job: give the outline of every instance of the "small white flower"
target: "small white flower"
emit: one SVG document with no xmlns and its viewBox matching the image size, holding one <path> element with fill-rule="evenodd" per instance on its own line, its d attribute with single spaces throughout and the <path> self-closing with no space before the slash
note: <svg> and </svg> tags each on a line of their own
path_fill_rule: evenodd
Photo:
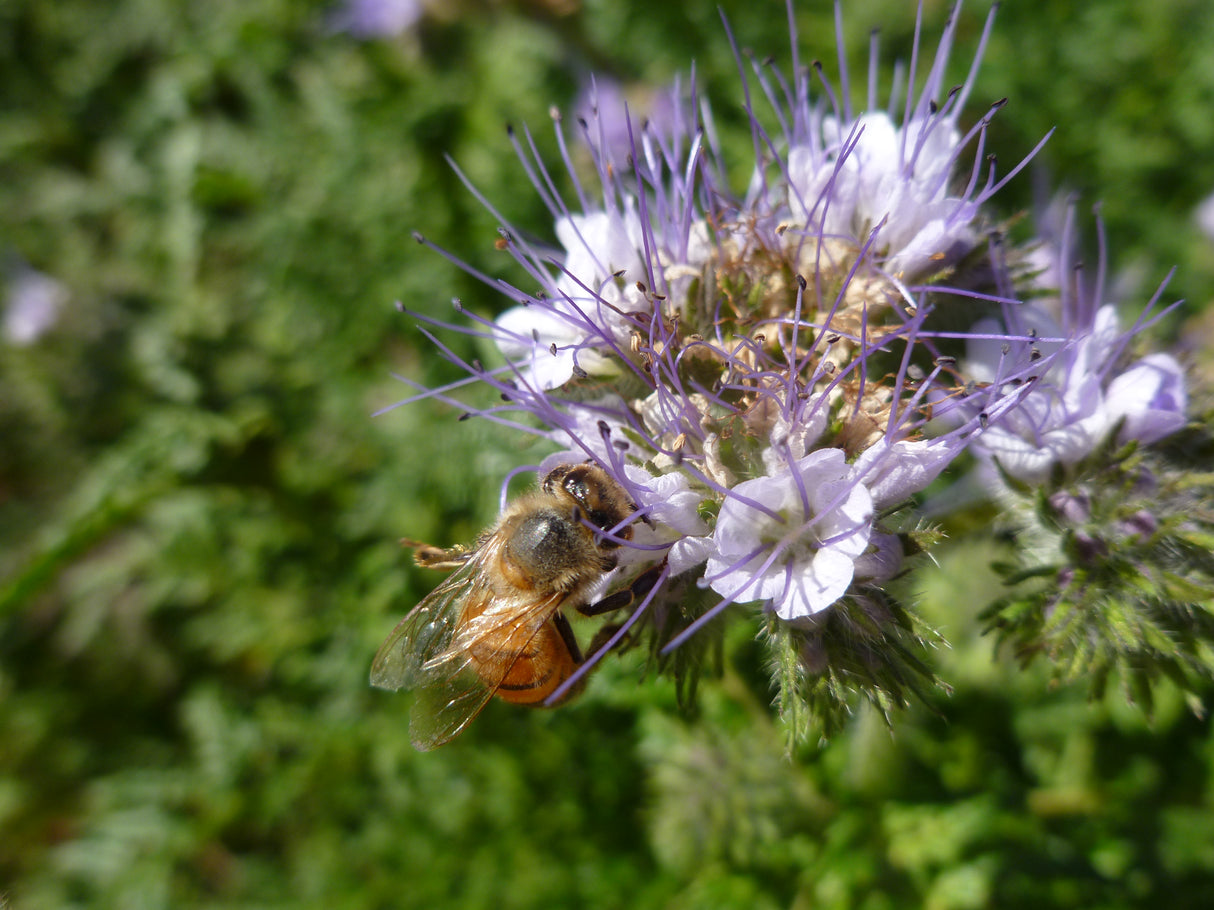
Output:
<svg viewBox="0 0 1214 910">
<path fill-rule="evenodd" d="M 872 497 L 856 478 L 841 449 L 815 450 L 779 474 L 738 483 L 723 503 L 712 538 L 715 548 L 704 574 L 713 590 L 735 601 L 770 601 L 777 615 L 786 620 L 806 617 L 827 608 L 845 594 L 854 576 L 856 559 L 868 548 L 873 512 Z"/>
</svg>

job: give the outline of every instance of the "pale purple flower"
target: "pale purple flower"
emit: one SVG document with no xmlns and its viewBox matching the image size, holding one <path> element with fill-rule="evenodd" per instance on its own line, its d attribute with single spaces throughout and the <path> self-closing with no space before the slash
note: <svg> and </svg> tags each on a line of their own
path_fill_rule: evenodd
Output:
<svg viewBox="0 0 1214 910">
<path fill-rule="evenodd" d="M 999 102 L 965 134 L 960 131 L 960 120 L 994 19 L 992 10 L 964 84 L 950 88 L 944 76 L 958 19 L 955 8 L 917 98 L 909 88 L 903 99 L 895 88 L 884 111 L 877 106 L 877 85 L 870 79 L 865 110 L 852 112 L 846 64 L 840 59 L 840 93 L 824 82 L 825 99 L 812 97 L 809 70 L 798 71 L 792 92 L 782 91 L 762 72 L 758 79 L 784 125 L 785 162 L 757 172 L 750 192 L 770 214 L 788 243 L 814 262 L 847 256 L 846 249 L 870 241 L 882 270 L 891 276 L 913 278 L 945 269 L 972 249 L 980 236 L 979 208 L 1027 163 L 1027 157 L 997 182 L 992 168 L 983 180 L 985 133 L 991 117 L 1004 103 Z M 877 45 L 874 32 L 870 72 L 876 71 Z M 771 141 L 757 125 L 756 133 L 765 144 Z M 913 85 L 917 74 L 912 67 L 907 83 Z"/>
<path fill-rule="evenodd" d="M 1114 306 L 1103 303 L 1104 273 L 1103 250 L 1094 286 L 1086 286 L 1081 273 L 1064 265 L 1072 260 L 1073 224 L 1069 214 L 1053 257 L 1061 266 L 1050 274 L 1070 276 L 1070 280 L 1054 290 L 1059 323 L 1042 304 L 1006 306 L 1001 320 L 987 319 L 975 324 L 969 344 L 969 372 L 977 379 L 997 385 L 1006 382 L 1005 371 L 1014 363 L 1023 371 L 1038 363 L 1038 374 L 1014 407 L 1001 412 L 973 442 L 973 451 L 986 460 L 996 460 L 1012 476 L 1032 483 L 1046 480 L 1055 464 L 1073 466 L 1093 453 L 1119 427 L 1118 442 L 1153 443 L 1181 428 L 1185 424 L 1186 395 L 1182 368 L 1171 355 L 1153 354 L 1127 364 L 1129 348 L 1162 291 L 1162 285 L 1132 328 L 1122 329 Z"/>
<path fill-rule="evenodd" d="M 424 0 L 344 0 L 341 6 L 330 16 L 330 27 L 335 31 L 344 31 L 357 38 L 385 38 L 397 36 L 413 28 L 425 13 Z"/>
<path fill-rule="evenodd" d="M 923 490 L 953 461 L 964 447 L 963 441 L 947 437 L 931 440 L 900 440 L 873 445 L 861 453 L 855 464 L 856 471 L 870 491 L 876 509 L 882 509 L 902 503 Z"/>
<path fill-rule="evenodd" d="M 605 344 L 625 345 L 636 324 L 626 314 L 648 312 L 652 306 L 646 290 L 653 269 L 658 269 L 658 277 L 675 282 L 679 268 L 694 274 L 708 253 L 700 231 L 695 230 L 673 249 L 662 224 L 645 229 L 632 199 L 625 199 L 620 210 L 567 215 L 557 219 L 555 231 L 565 251 L 559 274 L 548 283 L 546 303 L 540 305 L 530 302 L 507 311 L 498 320 L 498 347 L 513 362 L 521 365 L 542 389 L 553 389 L 567 382 L 578 367 L 592 374 L 604 371 L 605 361 L 597 349 Z M 647 256 L 647 243 L 658 247 Z"/>
<path fill-rule="evenodd" d="M 68 291 L 62 283 L 48 275 L 30 268 L 22 267 L 8 281 L 4 315 L 4 335 L 8 342 L 15 346 L 26 346 L 34 343 L 55 325 L 68 298 Z"/>
<path fill-rule="evenodd" d="M 616 79 L 591 78 L 583 87 L 574 105 L 574 115 L 582 132 L 581 137 L 588 147 L 617 167 L 629 167 L 629 158 L 638 147 L 638 139 L 647 124 L 672 136 L 687 132 L 687 124 L 695 121 L 695 112 L 689 109 L 689 100 L 683 90 L 681 80 L 677 79 L 672 85 L 655 90 L 638 87 L 626 90 Z"/>
<path fill-rule="evenodd" d="M 1115 421 L 1124 421 L 1119 436 L 1120 441 L 1136 440 L 1143 444 L 1153 443 L 1177 431 L 1185 425 L 1187 401 L 1183 369 L 1175 358 L 1167 354 L 1155 353 L 1142 358 L 1110 382 L 1106 391 L 1106 409 Z"/>
</svg>

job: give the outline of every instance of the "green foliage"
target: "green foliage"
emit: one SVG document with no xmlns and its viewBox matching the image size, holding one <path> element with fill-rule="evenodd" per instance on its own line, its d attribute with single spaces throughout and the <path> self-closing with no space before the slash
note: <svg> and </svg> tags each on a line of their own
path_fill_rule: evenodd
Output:
<svg viewBox="0 0 1214 910">
<path fill-rule="evenodd" d="M 752 637 L 725 640 L 724 677 L 701 682 L 701 717 L 683 721 L 674 686 L 646 675 L 641 653 L 606 661 L 579 702 L 550 713 L 493 704 L 458 741 L 424 757 L 409 748 L 406 698 L 369 689 L 366 673 L 378 643 L 435 580 L 410 568 L 395 541 L 404 534 L 442 544 L 470 541 L 492 514 L 501 477 L 547 453 L 437 405 L 417 404 L 371 420 L 370 413 L 409 393 L 388 371 L 434 386 L 457 377 L 391 303 L 443 317 L 454 295 L 478 313 L 504 304 L 409 238 L 414 229 L 496 275 L 495 222 L 464 189 L 442 157 L 448 153 L 519 228 L 550 239 L 552 224 L 512 160 L 503 124 L 530 123 L 546 155 L 548 106 L 567 103 L 588 69 L 659 83 L 696 62 L 726 148 L 746 149 L 735 69 L 713 2 L 665 4 L 502 2 L 437 3 L 414 35 L 361 43 L 326 30 L 327 3 L 16 0 L 0 6 L 0 220 L 5 276 L 25 263 L 62 281 L 71 295 L 59 324 L 35 344 L 0 353 L 0 904 L 16 908 L 137 907 L 1134 907 L 1214 904 L 1213 749 L 1209 728 L 1168 684 L 1155 691 L 1151 726 L 1112 695 L 1089 705 L 1075 689 L 1047 691 L 1045 673 L 994 663 L 973 612 L 995 582 L 978 570 L 992 543 L 962 534 L 912 600 L 952 644 L 930 669 L 957 689 L 905 714 L 892 736 L 876 712 L 861 708 L 831 745 L 785 756 L 763 656 Z M 1208 130 L 1210 12 L 1200 3 L 1158 3 L 1146 28 L 1129 2 L 1093 6 L 1078 27 L 1037 3 L 1014 3 L 1001 13 L 974 107 L 1012 93 L 992 140 L 1011 162 L 1057 122 L 1047 158 L 1063 178 L 1105 200 L 1115 250 L 1155 274 L 1180 260 L 1178 291 L 1196 306 L 1210 298 L 1214 255 L 1186 226 L 1192 205 L 1214 185 Z M 879 23 L 886 61 L 908 47 L 912 18 L 903 2 L 849 3 L 846 40 L 854 61 Z M 778 4 L 725 3 L 740 45 L 787 59 L 786 21 Z M 805 60 L 834 58 L 830 9 L 806 1 L 797 9 Z M 981 12 L 966 11 L 958 45 L 973 46 Z"/>
</svg>

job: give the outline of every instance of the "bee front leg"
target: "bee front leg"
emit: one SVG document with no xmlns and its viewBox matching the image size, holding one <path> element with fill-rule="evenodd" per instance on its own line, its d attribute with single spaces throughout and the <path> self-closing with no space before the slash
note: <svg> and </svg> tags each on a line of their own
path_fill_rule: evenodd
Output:
<svg viewBox="0 0 1214 910">
<path fill-rule="evenodd" d="M 624 608 L 629 606 L 637 600 L 642 598 L 653 588 L 662 570 L 662 563 L 651 567 L 642 573 L 627 587 L 613 593 L 601 599 L 595 603 L 577 607 L 580 613 L 587 616 L 598 616 Z"/>
<path fill-rule="evenodd" d="M 663 563 L 651 567 L 639 575 L 629 586 L 606 597 L 593 604 L 578 608 L 580 612 L 588 616 L 597 616 L 627 607 L 650 592 L 660 576 L 665 563 Z M 621 623 L 608 623 L 600 628 L 591 640 L 587 653 L 588 657 L 597 654 L 621 628 Z M 628 635 L 621 644 L 623 650 L 632 646 L 632 636 Z"/>
</svg>

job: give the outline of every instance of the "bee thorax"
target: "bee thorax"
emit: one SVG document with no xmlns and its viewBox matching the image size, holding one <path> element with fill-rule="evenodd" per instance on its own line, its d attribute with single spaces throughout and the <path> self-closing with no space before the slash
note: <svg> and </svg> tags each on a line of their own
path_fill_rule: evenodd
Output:
<svg viewBox="0 0 1214 910">
<path fill-rule="evenodd" d="M 559 583 L 562 578 L 585 564 L 588 543 L 585 532 L 569 518 L 551 510 L 543 510 L 520 518 L 505 540 L 502 552 L 501 568 L 508 581 L 520 590 L 541 590 L 564 587 Z"/>
</svg>

